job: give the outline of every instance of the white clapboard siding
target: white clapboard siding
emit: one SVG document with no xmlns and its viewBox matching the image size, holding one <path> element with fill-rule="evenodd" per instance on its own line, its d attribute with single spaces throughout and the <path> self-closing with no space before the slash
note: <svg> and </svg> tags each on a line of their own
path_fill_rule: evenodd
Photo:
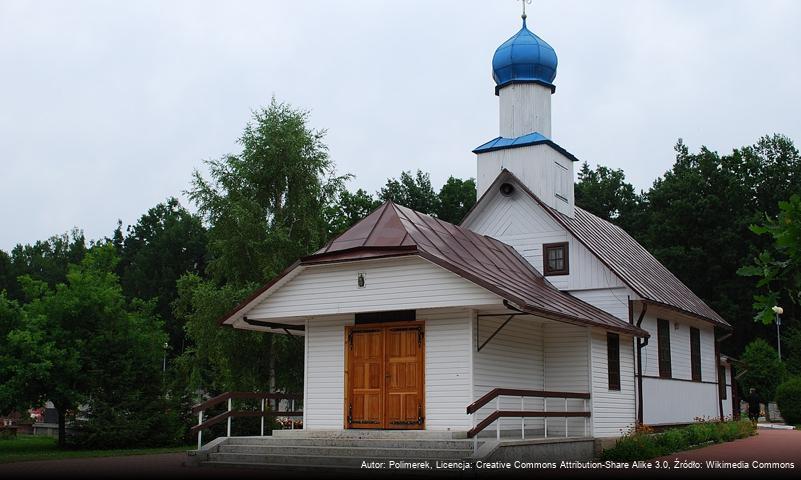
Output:
<svg viewBox="0 0 801 480">
<path fill-rule="evenodd" d="M 477 186 L 479 197 L 492 184 L 503 169 L 509 170 L 516 176 L 545 203 L 563 213 L 572 216 L 574 212 L 574 192 L 572 186 L 574 170 L 573 162 L 562 154 L 548 145 L 540 144 L 516 148 L 496 150 L 479 154 L 477 160 L 478 165 Z M 562 183 L 557 181 L 557 169 L 565 170 L 568 182 L 566 191 L 560 188 Z"/>
<path fill-rule="evenodd" d="M 644 422 L 654 424 L 691 422 L 698 418 L 718 417 L 719 413 L 714 335 L 714 328 L 706 322 L 687 318 L 665 310 L 654 309 L 647 312 L 641 326 L 651 334 L 648 345 L 642 350 L 643 372 Z M 671 371 L 673 379 L 652 378 L 659 376 L 657 318 L 668 320 L 669 326 L 671 353 Z M 690 343 L 690 326 L 700 329 L 702 382 L 692 382 Z"/>
<path fill-rule="evenodd" d="M 345 341 L 344 332 L 345 326 L 353 324 L 353 315 L 340 315 L 308 319 L 306 325 L 305 349 L 306 351 L 304 401 L 304 425 L 307 430 L 324 429 L 342 429 L 344 424 L 344 352 Z"/>
<path fill-rule="evenodd" d="M 673 378 L 692 380 L 690 346 L 690 326 L 697 327 L 700 331 L 702 382 L 717 382 L 714 337 L 714 329 L 710 324 L 700 321 L 692 321 L 667 314 L 655 314 L 647 313 L 643 320 L 642 327 L 650 333 L 651 337 L 648 344 L 643 350 L 643 372 L 645 376 L 659 376 L 658 359 L 658 347 L 657 318 L 662 318 L 669 321 L 670 325 L 671 367 Z"/>
<path fill-rule="evenodd" d="M 499 132 L 502 137 L 513 138 L 525 135 L 536 131 L 546 137 L 551 137 L 551 101 L 552 93 L 549 87 L 535 83 L 511 83 L 498 91 L 500 126 Z"/>
<path fill-rule="evenodd" d="M 580 392 L 585 393 L 590 392 L 590 365 L 588 327 L 581 327 L 564 323 L 550 322 L 544 326 L 544 380 L 545 390 L 552 391 Z M 585 418 L 572 418 L 567 420 L 569 436 L 580 436 L 584 434 Z M 558 418 L 548 419 L 548 435 L 565 436 L 565 420 Z M 565 411 L 565 399 L 553 398 L 546 401 L 548 411 Z M 583 410 L 590 407 L 589 402 L 570 398 L 567 402 L 567 410 Z M 589 426 L 586 434 L 590 434 Z"/>
<path fill-rule="evenodd" d="M 548 276 L 548 280 L 558 288 L 564 290 L 576 290 L 621 287 L 624 285 L 621 280 L 546 212 L 541 205 L 522 192 L 517 192 L 510 197 L 495 195 L 487 199 L 479 214 L 474 216 L 465 226 L 476 232 L 495 238 L 512 246 L 539 271 L 543 270 L 542 245 L 548 243 L 569 242 L 569 275 Z"/>
<path fill-rule="evenodd" d="M 644 412 L 644 423 L 657 425 L 694 422 L 697 418 L 718 418 L 719 407 L 716 383 L 701 383 L 676 380 L 643 378 Z"/>
<path fill-rule="evenodd" d="M 441 310 L 421 310 L 417 312 L 417 318 L 425 321 L 425 417 L 426 430 L 442 430 L 465 431 L 471 428 L 470 418 L 466 413 L 466 408 L 472 401 L 471 396 L 472 390 L 471 311 L 464 309 L 445 309 Z"/>
<path fill-rule="evenodd" d="M 416 256 L 370 261 L 349 262 L 331 265 L 311 266 L 264 299 L 247 313 L 248 318 L 259 319 L 392 310 L 496 304 L 502 302 L 498 296 L 442 268 Z M 363 288 L 357 287 L 357 273 L 364 273 L 366 282 Z"/>
<path fill-rule="evenodd" d="M 593 373 L 592 398 L 592 416 L 594 436 L 601 438 L 606 437 L 617 437 L 628 432 L 632 428 L 636 421 L 635 391 L 636 387 L 634 367 L 633 344 L 633 338 L 622 334 L 619 336 L 620 344 L 620 391 L 609 390 L 608 369 L 607 331 L 595 327 L 592 331 L 592 369 Z"/>
<path fill-rule="evenodd" d="M 520 316 L 514 318 L 477 353 L 474 341 L 472 348 L 474 352 L 473 356 L 474 372 L 473 400 L 479 398 L 494 388 L 506 388 L 540 390 L 544 390 L 543 333 L 543 322 L 531 316 Z M 478 345 L 482 344 L 505 322 L 506 316 L 500 317 L 481 317 L 480 323 L 473 321 L 473 335 L 478 334 Z M 510 410 L 521 410 L 521 399 L 517 397 L 500 397 L 500 408 Z M 475 423 L 479 422 L 496 409 L 496 402 L 492 401 L 477 412 L 475 416 Z M 500 420 L 502 429 L 509 430 L 520 429 L 521 423 L 520 419 L 506 418 Z M 542 399 L 526 398 L 523 405 L 529 410 L 542 410 Z M 542 419 L 526 419 L 527 429 L 542 428 Z M 495 429 L 495 424 L 488 429 Z"/>
<path fill-rule="evenodd" d="M 582 290 L 573 290 L 568 293 L 579 299 L 611 314 L 618 318 L 627 322 L 629 321 L 628 304 L 629 298 L 637 298 L 627 287 L 617 287 L 613 288 L 605 288 Z"/>
</svg>

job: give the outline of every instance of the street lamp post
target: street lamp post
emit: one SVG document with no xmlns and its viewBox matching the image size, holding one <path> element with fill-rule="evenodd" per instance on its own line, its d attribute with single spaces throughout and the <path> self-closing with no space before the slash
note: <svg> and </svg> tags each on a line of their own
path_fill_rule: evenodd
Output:
<svg viewBox="0 0 801 480">
<path fill-rule="evenodd" d="M 167 372 L 166 371 L 166 357 L 169 346 L 168 342 L 165 342 L 164 345 L 163 364 L 163 373 Z"/>
<path fill-rule="evenodd" d="M 781 351 L 780 332 L 780 328 L 781 322 L 780 315 L 783 314 L 783 308 L 778 306 L 774 306 L 771 310 L 775 313 L 776 319 L 777 341 L 777 348 L 779 360 L 781 360 Z"/>
</svg>

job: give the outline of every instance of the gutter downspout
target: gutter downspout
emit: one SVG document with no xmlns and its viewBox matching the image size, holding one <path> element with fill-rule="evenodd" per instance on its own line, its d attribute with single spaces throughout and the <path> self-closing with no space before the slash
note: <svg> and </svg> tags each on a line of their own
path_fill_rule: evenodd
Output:
<svg viewBox="0 0 801 480">
<path fill-rule="evenodd" d="M 716 336 L 714 345 L 715 349 L 716 367 L 715 372 L 717 376 L 718 394 L 719 411 L 720 421 L 724 421 L 725 415 L 723 410 L 722 389 L 726 389 L 725 384 L 721 386 L 720 381 L 720 343 L 732 335 L 734 333 L 730 332 L 718 338 Z M 732 398 L 732 404 L 735 402 Z M 724 371 L 725 373 L 725 366 Z"/>
<path fill-rule="evenodd" d="M 644 413 L 643 406 L 644 402 L 643 395 L 642 351 L 643 348 L 648 345 L 649 337 L 643 338 L 637 337 L 637 346 L 636 350 L 637 360 L 637 370 L 636 374 L 637 380 L 637 395 L 639 401 L 637 407 L 637 422 L 640 426 L 644 423 Z M 642 309 L 636 323 L 636 327 L 640 328 L 647 310 L 647 303 L 642 303 Z M 633 321 L 633 314 L 634 302 L 629 299 L 629 309 L 630 321 Z"/>
</svg>

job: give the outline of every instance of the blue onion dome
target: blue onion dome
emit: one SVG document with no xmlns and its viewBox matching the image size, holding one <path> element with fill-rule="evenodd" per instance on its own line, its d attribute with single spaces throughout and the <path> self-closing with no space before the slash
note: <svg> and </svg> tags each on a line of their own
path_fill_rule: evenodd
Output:
<svg viewBox="0 0 801 480">
<path fill-rule="evenodd" d="M 496 51 L 492 59 L 493 77 L 496 83 L 496 94 L 501 87 L 513 83 L 538 83 L 548 87 L 555 91 L 553 81 L 556 75 L 557 63 L 557 57 L 555 51 L 549 44 L 527 29 L 525 16 L 523 18 L 523 26 L 520 31 L 500 46 Z"/>
</svg>

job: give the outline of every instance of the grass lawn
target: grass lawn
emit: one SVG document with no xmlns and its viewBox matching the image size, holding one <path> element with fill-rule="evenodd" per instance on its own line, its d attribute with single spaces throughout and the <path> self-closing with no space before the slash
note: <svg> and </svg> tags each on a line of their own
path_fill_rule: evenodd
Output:
<svg viewBox="0 0 801 480">
<path fill-rule="evenodd" d="M 55 438 L 42 436 L 21 435 L 14 439 L 6 439 L 0 440 L 0 464 L 24 461 L 74 458 L 120 456 L 182 452 L 193 448 L 188 446 L 167 448 L 95 450 L 60 450 L 57 446 Z"/>
</svg>

